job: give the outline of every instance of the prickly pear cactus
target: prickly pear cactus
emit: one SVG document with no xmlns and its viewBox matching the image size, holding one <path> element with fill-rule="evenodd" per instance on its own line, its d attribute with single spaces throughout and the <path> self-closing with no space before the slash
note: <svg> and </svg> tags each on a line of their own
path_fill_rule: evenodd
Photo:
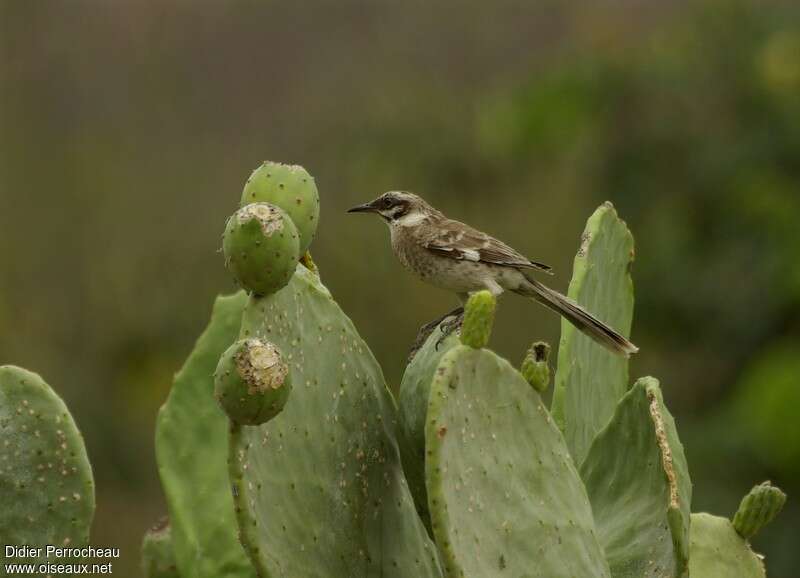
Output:
<svg viewBox="0 0 800 578">
<path fill-rule="evenodd" d="M 561 433 L 551 418 L 539 395 L 509 363 L 487 350 L 460 345 L 450 350 L 441 361 L 431 384 L 426 433 L 428 452 L 426 466 L 427 491 L 433 530 L 449 578 L 480 578 L 490 576 L 517 576 L 554 578 L 580 576 L 609 577 L 609 570 L 596 535 L 590 504 Z M 487 320 L 474 310 L 467 313 L 462 334 L 474 334 L 469 322 L 486 328 Z"/>
<path fill-rule="evenodd" d="M 256 202 L 267 202 L 279 207 L 288 213 L 300 234 L 299 250 L 301 255 L 305 253 L 314 238 L 319 219 L 320 206 L 318 193 L 314 178 L 301 166 L 266 161 L 255 169 L 245 184 L 241 200 L 241 206 Z"/>
<path fill-rule="evenodd" d="M 520 369 L 521 373 L 526 380 L 537 392 L 542 393 L 547 390 L 550 380 L 550 371 L 549 362 L 550 348 L 549 344 L 540 341 L 533 344 L 527 352 Z"/>
<path fill-rule="evenodd" d="M 638 380 L 620 402 L 610 422 L 596 437 L 580 469 L 593 509 L 599 536 L 614 578 L 651 578 L 686 576 L 688 571 L 690 506 L 692 489 L 682 445 L 679 441 L 674 421 L 664 404 L 658 382 L 651 377 Z"/>
<path fill-rule="evenodd" d="M 745 539 L 749 539 L 757 533 L 774 519 L 783 507 L 787 495 L 768 481 L 754 487 L 743 499 L 733 519 L 733 525 L 737 532 Z"/>
<path fill-rule="evenodd" d="M 193 351 L 176 377 L 168 399 L 159 413 L 156 430 L 156 454 L 160 476 L 169 508 L 175 557 L 180 574 L 191 578 L 253 577 L 256 573 L 238 540 L 234 509 L 227 472 L 228 447 L 227 442 L 228 420 L 215 401 L 213 395 L 214 384 L 213 375 L 221 355 L 237 338 L 241 317 L 247 298 L 243 291 L 231 296 L 217 298 L 209 325 L 198 341 Z"/>
<path fill-rule="evenodd" d="M 612 416 L 618 402 L 628 389 L 628 360 L 609 352 L 584 335 L 567 322 L 562 320 L 562 335 L 559 348 L 552 409 L 553 416 L 563 431 L 572 455 L 577 464 L 582 463 L 594 438 Z M 630 271 L 634 256 L 633 238 L 625 223 L 618 216 L 610 202 L 599 207 L 588 220 L 575 261 L 568 296 L 623 334 L 629 336 L 633 314 L 633 288 Z"/>
<path fill-rule="evenodd" d="M 471 294 L 465 307 L 464 320 L 461 333 L 461 343 L 472 348 L 480 349 L 487 346 L 491 333 L 496 307 L 496 298 L 488 291 L 484 290 Z"/>
<path fill-rule="evenodd" d="M 765 578 L 766 574 L 762 558 L 752 551 L 747 543 L 737 532 L 729 519 L 704 513 L 691 514 L 691 535 L 689 570 L 691 578 Z"/>
<path fill-rule="evenodd" d="M 460 344 L 458 336 L 453 332 L 440 343 L 442 329 L 438 328 L 433 331 L 424 344 L 414 356 L 405 370 L 398 393 L 398 438 L 404 471 L 419 514 L 430 531 L 430 517 L 428 511 L 427 493 L 425 485 L 425 467 L 426 445 L 425 440 L 426 418 L 430 393 L 430 386 L 437 368 L 443 356 L 451 349 Z"/>
<path fill-rule="evenodd" d="M 258 425 L 271 419 L 281 411 L 287 402 L 291 389 L 291 382 L 289 378 L 289 367 L 280 351 L 272 343 L 253 338 L 237 341 L 223 353 L 215 372 L 215 397 L 226 414 L 233 422 L 243 425 Z"/>
<path fill-rule="evenodd" d="M 234 276 L 241 287 L 250 292 L 263 295 L 274 292 L 286 285 L 293 274 L 300 257 L 298 232 L 293 222 L 283 210 L 271 204 L 262 202 L 245 205 L 228 219 L 223 237 L 223 247 L 226 267 Z"/>
<path fill-rule="evenodd" d="M 142 545 L 142 571 L 145 578 L 180 578 L 175 560 L 171 530 L 168 520 L 164 519 L 145 534 Z"/>
<path fill-rule="evenodd" d="M 230 475 L 241 538 L 259 574 L 266 577 L 312 576 L 322 578 L 400 577 L 441 577 L 435 549 L 416 511 L 402 471 L 396 437 L 396 410 L 380 369 L 370 351 L 317 276 L 301 265 L 289 285 L 274 295 L 251 299 L 243 316 L 240 338 L 258 338 L 277 345 L 289 364 L 293 390 L 282 413 L 259 427 L 232 426 L 230 436 Z"/>
<path fill-rule="evenodd" d="M 0 538 L 2 545 L 42 547 L 47 545 L 77 547 L 87 545 L 95 504 L 93 476 L 82 438 L 69 411 L 64 403 L 39 375 L 15 366 L 1 366 L 0 371 Z M 47 561 L 44 554 L 39 561 Z"/>
</svg>

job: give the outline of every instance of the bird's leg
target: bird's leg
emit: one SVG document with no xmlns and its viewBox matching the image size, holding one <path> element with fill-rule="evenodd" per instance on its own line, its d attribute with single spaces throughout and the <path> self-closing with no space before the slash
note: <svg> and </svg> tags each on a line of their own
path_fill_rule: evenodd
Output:
<svg viewBox="0 0 800 578">
<path fill-rule="evenodd" d="M 438 351 L 439 346 L 452 334 L 461 328 L 464 320 L 464 308 L 463 306 L 456 309 L 448 315 L 449 319 L 441 323 L 442 336 L 437 340 L 435 347 Z"/>
<path fill-rule="evenodd" d="M 421 327 L 409 354 L 409 360 L 411 360 L 416 353 L 424 344 L 433 331 L 445 320 L 449 317 L 463 317 L 464 308 L 461 306 L 430 322 Z M 436 346 L 437 350 L 441 342 L 441 339 Z M 453 333 L 451 329 L 449 333 Z M 445 337 L 450 334 L 448 333 Z"/>
</svg>

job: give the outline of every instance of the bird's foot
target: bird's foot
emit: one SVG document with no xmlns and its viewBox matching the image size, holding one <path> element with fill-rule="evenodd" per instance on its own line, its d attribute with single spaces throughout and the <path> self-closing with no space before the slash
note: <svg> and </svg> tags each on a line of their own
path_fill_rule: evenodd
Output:
<svg viewBox="0 0 800 578">
<path fill-rule="evenodd" d="M 445 331 L 445 324 L 441 323 L 451 317 L 461 317 L 463 321 L 463 307 L 460 307 L 422 326 L 419 331 L 409 353 L 408 360 L 409 362 L 424 344 L 436 328 L 441 324 L 443 332 Z M 448 329 L 444 337 L 437 342 L 436 347 L 437 350 L 442 341 L 450 334 L 452 333 L 453 329 Z M 458 327 L 462 323 L 459 320 Z"/>
<path fill-rule="evenodd" d="M 441 330 L 442 334 L 437 341 L 435 347 L 437 351 L 443 342 L 456 331 L 460 330 L 464 320 L 464 309 L 463 307 L 450 314 L 446 320 L 441 325 Z"/>
</svg>

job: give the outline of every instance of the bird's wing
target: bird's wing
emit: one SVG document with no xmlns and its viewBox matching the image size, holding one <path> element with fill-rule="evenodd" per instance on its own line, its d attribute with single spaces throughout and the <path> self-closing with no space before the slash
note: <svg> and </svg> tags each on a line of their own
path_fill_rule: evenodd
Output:
<svg viewBox="0 0 800 578">
<path fill-rule="evenodd" d="M 552 274 L 551 267 L 543 263 L 532 261 L 522 255 L 506 244 L 488 235 L 457 221 L 447 220 L 438 223 L 432 228 L 434 232 L 430 233 L 424 240 L 424 246 L 430 251 L 438 255 L 458 260 L 464 260 L 520 268 L 526 268 L 539 270 Z"/>
</svg>

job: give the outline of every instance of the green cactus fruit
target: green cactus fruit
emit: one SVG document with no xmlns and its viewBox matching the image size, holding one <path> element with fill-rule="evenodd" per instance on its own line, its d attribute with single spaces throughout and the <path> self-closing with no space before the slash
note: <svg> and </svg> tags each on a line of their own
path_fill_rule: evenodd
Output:
<svg viewBox="0 0 800 578">
<path fill-rule="evenodd" d="M 441 358 L 451 349 L 459 344 L 459 337 L 454 332 L 438 343 L 442 336 L 440 328 L 436 328 L 414 356 L 405 370 L 398 393 L 398 437 L 403 467 L 417 510 L 431 533 L 430 516 L 428 512 L 427 493 L 425 485 L 425 460 L 426 450 L 425 439 L 426 419 L 431 383 Z"/>
<path fill-rule="evenodd" d="M 688 560 L 690 508 L 692 488 L 682 444 L 678 437 L 674 421 L 664 404 L 658 381 L 647 376 L 639 380 L 622 399 L 607 426 L 597 435 L 580 470 L 588 492 L 597 525 L 598 534 L 614 578 L 653 578 L 665 576 L 678 577 L 686 576 Z"/>
<path fill-rule="evenodd" d="M 444 356 L 432 381 L 426 433 L 428 452 L 426 467 L 427 490 L 433 530 L 449 578 L 461 578 L 542 576 L 548 578 L 609 577 L 609 569 L 597 538 L 590 503 L 563 438 L 537 393 L 511 365 L 488 350 L 457 346 Z"/>
<path fill-rule="evenodd" d="M 738 510 L 733 519 L 733 526 L 740 535 L 748 540 L 774 519 L 784 506 L 786 499 L 786 494 L 767 481 L 754 487 L 742 500 Z"/>
<path fill-rule="evenodd" d="M 614 413 L 617 403 L 628 390 L 628 361 L 625 357 L 614 355 L 594 342 L 563 319 L 552 407 L 552 413 L 563 432 L 576 463 L 581 464 L 595 436 L 605 425 Z M 599 207 L 588 220 L 575 261 L 568 296 L 627 337 L 632 323 L 634 297 L 630 271 L 634 256 L 633 238 L 625 223 L 619 218 L 613 206 L 607 202 Z"/>
<path fill-rule="evenodd" d="M 142 545 L 142 570 L 145 578 L 180 578 L 175 560 L 170 526 L 167 518 L 165 518 L 145 534 Z"/>
<path fill-rule="evenodd" d="M 83 440 L 66 405 L 39 375 L 18 367 L 0 366 L 0 495 L 0 545 L 43 547 L 49 545 L 60 547 L 78 547 L 87 545 L 95 506 L 94 483 Z M 7 557 L 7 562 L 32 563 L 33 559 L 15 558 Z M 51 562 L 43 550 L 37 562 Z"/>
<path fill-rule="evenodd" d="M 691 514 L 691 535 L 689 570 L 690 578 L 766 578 L 766 573 L 761 557 L 750 549 L 749 545 L 736 531 L 729 519 L 704 513 Z"/>
<path fill-rule="evenodd" d="M 241 539 L 259 575 L 272 577 L 363 578 L 381 576 L 387 578 L 436 578 L 441 576 L 435 549 L 417 513 L 402 471 L 396 436 L 397 411 L 377 362 L 353 326 L 315 274 L 301 265 L 287 287 L 263 298 L 252 297 L 243 316 L 240 339 L 257 338 L 271 342 L 281 350 L 290 366 L 293 388 L 291 401 L 277 417 L 257 427 L 230 427 L 229 469 Z"/>
<path fill-rule="evenodd" d="M 522 363 L 520 372 L 526 380 L 537 392 L 542 393 L 547 390 L 550 380 L 550 369 L 549 362 L 550 348 L 549 344 L 540 341 L 533 344 L 527 353 Z"/>
<path fill-rule="evenodd" d="M 297 230 L 292 221 L 282 209 L 268 203 L 252 203 L 241 208 L 228 219 L 223 237 L 223 248 L 226 266 L 243 289 L 258 295 L 264 295 L 275 292 L 286 285 L 296 269 L 300 256 Z"/>
<path fill-rule="evenodd" d="M 222 354 L 215 375 L 215 397 L 227 415 L 233 422 L 244 425 L 258 425 L 271 419 L 281 411 L 287 402 L 291 388 L 288 365 L 277 348 L 271 343 L 254 338 L 238 340 Z"/>
<path fill-rule="evenodd" d="M 496 305 L 496 298 L 490 291 L 484 290 L 471 294 L 465 307 L 464 319 L 461 332 L 461 342 L 465 345 L 477 349 L 486 347 L 490 338 L 494 320 Z"/>
<path fill-rule="evenodd" d="M 231 296 L 217 298 L 209 325 L 197 342 L 193 351 L 176 377 L 168 399 L 159 412 L 156 430 L 156 454 L 160 476 L 169 508 L 175 557 L 180 574 L 191 578 L 254 577 L 255 572 L 238 539 L 234 510 L 227 470 L 229 421 L 214 399 L 214 372 L 221 355 L 237 338 L 243 310 L 248 299 L 243 291 Z"/>
<path fill-rule="evenodd" d="M 318 191 L 313 177 L 301 166 L 266 161 L 255 170 L 245 184 L 241 200 L 241 206 L 255 202 L 267 202 L 282 208 L 291 218 L 296 226 L 300 236 L 300 254 L 305 254 L 315 235 L 319 220 L 320 206 Z"/>
</svg>

